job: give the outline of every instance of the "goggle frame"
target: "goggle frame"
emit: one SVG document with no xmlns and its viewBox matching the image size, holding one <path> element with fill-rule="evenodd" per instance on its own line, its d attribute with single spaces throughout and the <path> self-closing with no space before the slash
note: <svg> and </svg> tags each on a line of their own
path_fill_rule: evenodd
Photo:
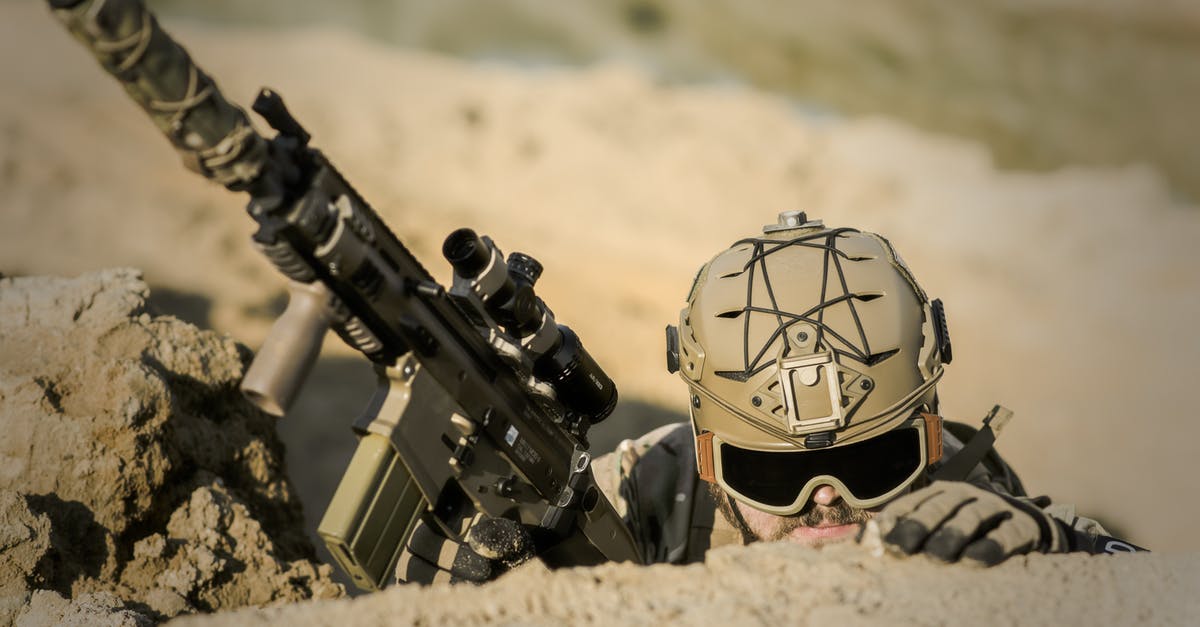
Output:
<svg viewBox="0 0 1200 627">
<path fill-rule="evenodd" d="M 898 425 L 889 431 L 911 428 L 918 430 L 920 458 L 916 468 L 893 488 L 882 494 L 871 498 L 858 498 L 840 478 L 830 474 L 820 474 L 807 479 L 791 505 L 780 506 L 763 503 L 744 494 L 726 482 L 723 473 L 721 445 L 727 443 L 714 433 L 706 431 L 697 437 L 697 454 L 701 479 L 716 483 L 724 490 L 735 498 L 761 511 L 782 516 L 795 515 L 805 508 L 813 492 L 821 485 L 829 485 L 835 488 L 842 499 L 850 506 L 861 509 L 870 509 L 890 501 L 900 494 L 909 486 L 933 463 L 942 457 L 942 419 L 934 414 L 920 413 Z M 797 449 L 789 451 L 779 451 L 780 454 L 806 454 L 805 450 Z"/>
</svg>

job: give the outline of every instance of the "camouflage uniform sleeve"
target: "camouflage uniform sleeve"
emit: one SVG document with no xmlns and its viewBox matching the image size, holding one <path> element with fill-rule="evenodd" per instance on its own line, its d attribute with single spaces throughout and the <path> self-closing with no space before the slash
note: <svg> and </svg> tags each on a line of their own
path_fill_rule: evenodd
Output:
<svg viewBox="0 0 1200 627">
<path fill-rule="evenodd" d="M 1143 548 L 1112 536 L 1098 521 L 1076 515 L 1074 504 L 1049 504 L 1042 508 L 1043 512 L 1061 522 L 1069 531 L 1070 550 L 1074 552 L 1084 552 L 1094 554 L 1107 554 L 1148 551 Z"/>
<path fill-rule="evenodd" d="M 663 427 L 636 439 L 626 439 L 620 442 L 614 451 L 595 458 L 592 465 L 594 477 L 599 488 L 612 504 L 620 516 L 627 521 L 630 517 L 631 503 L 636 503 L 634 487 L 628 484 L 633 470 L 643 455 L 652 448 L 661 437 Z"/>
<path fill-rule="evenodd" d="M 679 428 L 679 423 L 658 428 L 636 439 L 627 439 L 620 442 L 614 451 L 596 458 L 593 462 L 593 472 L 598 486 L 628 526 L 635 527 L 630 522 L 638 520 L 639 489 L 632 479 L 635 469 L 645 456 L 668 435 Z"/>
<path fill-rule="evenodd" d="M 698 478 L 695 471 L 694 454 L 690 444 L 692 433 L 689 423 L 678 423 L 658 428 L 637 439 L 628 439 L 621 442 L 613 452 L 597 458 L 593 463 L 593 471 L 598 485 L 634 536 L 645 559 L 650 563 L 670 562 L 677 563 L 685 559 L 690 522 L 691 501 Z"/>
</svg>

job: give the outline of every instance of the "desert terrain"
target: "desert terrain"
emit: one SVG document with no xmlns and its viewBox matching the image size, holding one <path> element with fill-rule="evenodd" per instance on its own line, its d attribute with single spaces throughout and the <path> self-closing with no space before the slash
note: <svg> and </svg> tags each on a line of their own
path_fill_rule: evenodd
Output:
<svg viewBox="0 0 1200 627">
<path fill-rule="evenodd" d="M 611 59 L 573 65 L 520 64 L 400 46 L 332 26 L 291 25 L 286 30 L 164 17 L 164 23 L 234 100 L 247 103 L 260 85 L 271 85 L 313 135 L 313 138 L 434 273 L 449 279 L 438 250 L 445 234 L 463 225 L 491 235 L 503 249 L 529 252 L 546 266 L 539 293 L 614 378 L 622 392 L 617 415 L 597 429 L 596 450 L 685 416 L 683 385 L 664 370 L 662 327 L 675 321 L 694 271 L 712 254 L 774 220 L 776 212 L 798 208 L 830 225 L 848 225 L 888 235 L 930 295 L 946 301 L 955 358 L 942 382 L 943 414 L 975 424 L 996 402 L 1017 413 L 997 445 L 1033 492 L 1073 504 L 1115 532 L 1157 553 L 1122 558 L 1034 557 L 971 577 L 917 562 L 826 551 L 815 557 L 764 550 L 725 553 L 706 566 L 643 572 L 614 566 L 559 575 L 523 571 L 485 588 L 476 606 L 468 589 L 393 590 L 312 614 L 316 624 L 333 622 L 353 602 L 365 617 L 429 603 L 470 608 L 467 622 L 600 621 L 576 610 L 547 610 L 555 599 L 611 585 L 627 592 L 661 581 L 664 599 L 645 621 L 688 619 L 682 580 L 724 586 L 723 571 L 774 572 L 780 586 L 809 579 L 821 554 L 847 574 L 822 589 L 837 611 L 869 621 L 911 591 L 898 583 L 884 586 L 884 598 L 868 582 L 893 581 L 892 573 L 948 586 L 928 601 L 968 594 L 972 586 L 1030 580 L 1024 591 L 1060 582 L 1064 600 L 1040 614 L 1051 623 L 1059 610 L 1117 623 L 1156 617 L 1166 624 L 1195 614 L 1186 597 L 1197 582 L 1193 450 L 1200 424 L 1191 417 L 1198 340 L 1192 322 L 1200 312 L 1200 208 L 1190 192 L 1187 160 L 1165 160 L 1157 151 L 1090 151 L 1074 138 L 1139 136 L 1115 117 L 1072 116 L 1069 98 L 1052 114 L 1092 125 L 1045 136 L 1047 160 L 1014 158 L 988 134 L 929 124 L 901 107 L 813 106 L 787 90 L 769 91 L 751 81 L 665 79 L 652 68 Z M 119 266 L 138 269 L 149 295 L 121 280 L 147 307 L 130 305 L 112 315 L 165 315 L 213 332 L 206 340 L 257 348 L 284 302 L 283 282 L 248 241 L 253 222 L 242 211 L 243 200 L 184 170 L 166 142 L 38 3 L 0 3 L 0 274 L 23 277 L 75 277 Z M 319 365 L 293 412 L 276 423 L 286 449 L 288 489 L 273 496 L 311 534 L 353 449 L 350 426 L 374 386 L 369 365 L 330 336 Z M 6 458 L 10 484 L 0 488 L 36 495 L 61 491 L 68 485 L 39 482 L 42 472 L 12 460 L 29 453 L 15 439 L 34 423 L 15 421 L 37 398 L 4 393 Z M 334 594 L 318 585 L 291 595 L 227 597 L 201 605 L 203 585 L 166 587 L 142 618 Z M 147 527 L 126 531 L 116 514 L 102 525 L 115 539 L 153 538 L 198 491 L 219 504 L 251 498 L 225 495 L 206 475 L 175 486 L 186 491 L 146 510 Z M 178 571 L 178 555 L 150 551 L 99 562 L 95 570 L 42 587 L 70 599 L 72 594 L 125 594 L 104 579 L 138 560 Z M 49 377 L 46 343 L 28 338 L 23 319 L 0 346 L 6 381 Z M 72 371 L 82 389 L 100 392 L 113 374 L 84 360 Z M 1127 601 L 1089 615 L 1082 598 L 1096 587 Z M 229 621 L 297 622 L 306 609 L 239 615 Z M 1192 128 L 1169 107 L 1143 113 L 1159 126 L 1175 124 L 1182 137 Z M 769 590 L 737 607 L 771 623 Z M 279 573 L 313 556 L 291 545 L 279 549 Z M 240 368 L 228 355 L 214 385 L 228 385 Z M 435 610 L 405 609 L 407 622 L 442 620 Z M 1180 8 L 1174 28 L 1186 29 L 1190 14 Z M 186 510 L 174 529 L 187 537 Z"/>
</svg>

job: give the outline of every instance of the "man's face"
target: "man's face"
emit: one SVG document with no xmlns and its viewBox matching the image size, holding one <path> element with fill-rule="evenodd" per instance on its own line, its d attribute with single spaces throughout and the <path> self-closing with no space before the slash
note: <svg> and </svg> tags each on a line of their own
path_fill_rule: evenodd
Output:
<svg viewBox="0 0 1200 627">
<path fill-rule="evenodd" d="M 784 540 L 808 546 L 817 546 L 853 538 L 861 527 L 879 508 L 868 510 L 853 508 L 841 499 L 834 487 L 825 485 L 814 491 L 807 506 L 796 515 L 782 516 L 763 512 L 728 496 L 713 484 L 712 488 L 725 518 L 749 540 L 771 541 Z M 736 514 L 731 508 L 737 508 Z"/>
</svg>

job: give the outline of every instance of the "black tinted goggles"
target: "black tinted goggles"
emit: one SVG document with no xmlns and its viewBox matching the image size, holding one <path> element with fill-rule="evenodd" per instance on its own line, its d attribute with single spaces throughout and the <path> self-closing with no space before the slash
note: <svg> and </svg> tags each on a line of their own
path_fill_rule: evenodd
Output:
<svg viewBox="0 0 1200 627">
<path fill-rule="evenodd" d="M 941 419 L 931 414 L 922 414 L 891 430 L 869 439 L 842 446 L 813 450 L 761 451 L 737 447 L 710 433 L 702 434 L 701 439 L 711 439 L 708 443 L 700 442 L 702 467 L 704 463 L 704 448 L 710 448 L 713 477 L 727 492 L 760 510 L 779 515 L 793 515 L 804 508 L 814 490 L 821 485 L 832 485 L 847 503 L 857 508 L 870 508 L 891 500 L 911 484 L 927 466 L 941 457 Z"/>
</svg>

